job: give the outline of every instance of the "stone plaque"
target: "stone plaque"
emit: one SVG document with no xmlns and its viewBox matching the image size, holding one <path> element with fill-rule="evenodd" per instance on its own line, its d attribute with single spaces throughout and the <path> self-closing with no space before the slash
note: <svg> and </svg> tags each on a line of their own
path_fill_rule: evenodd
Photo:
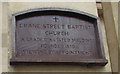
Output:
<svg viewBox="0 0 120 74">
<path fill-rule="evenodd" d="M 58 8 L 59 9 L 53 8 L 46 8 L 42 9 L 35 9 L 22 12 L 14 14 L 13 17 L 13 21 L 12 26 L 13 24 L 12 30 L 13 48 L 12 57 L 10 61 L 11 64 L 18 64 L 25 63 L 25 64 L 29 63 L 56 64 L 71 64 L 90 65 L 104 65 L 108 62 L 107 61 L 105 58 L 103 50 L 103 45 L 100 36 L 101 36 L 100 32 L 99 23 L 97 17 L 94 16 L 83 12 L 68 9 L 64 9 Z"/>
</svg>

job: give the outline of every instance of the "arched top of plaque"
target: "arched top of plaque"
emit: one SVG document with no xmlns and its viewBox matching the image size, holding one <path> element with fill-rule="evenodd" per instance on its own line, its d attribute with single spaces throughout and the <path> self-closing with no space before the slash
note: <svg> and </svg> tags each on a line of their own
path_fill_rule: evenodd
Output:
<svg viewBox="0 0 120 74">
<path fill-rule="evenodd" d="M 80 17 L 85 20 L 90 21 L 91 21 L 91 22 L 96 20 L 97 22 L 95 23 L 99 23 L 99 18 L 96 16 L 85 12 L 71 9 L 65 8 L 38 8 L 34 9 L 30 9 L 25 11 L 23 11 L 13 14 L 14 17 L 25 16 L 30 14 L 31 16 L 34 15 L 32 16 L 39 15 L 37 16 L 42 15 L 59 15 L 68 16 L 75 17 L 78 18 L 76 17 L 80 18 Z"/>
<path fill-rule="evenodd" d="M 72 9 L 64 8 L 37 8 L 35 9 L 31 9 L 24 11 L 23 11 L 13 14 L 13 16 L 17 16 L 22 15 L 27 13 L 36 12 L 47 12 L 45 11 L 49 12 L 53 11 L 54 12 L 58 12 L 71 13 L 78 14 L 90 17 L 96 19 L 98 18 L 96 16 L 85 12 Z"/>
<path fill-rule="evenodd" d="M 42 63 L 49 64 L 71 64 L 90 65 L 103 65 L 107 64 L 107 61 L 104 54 L 103 47 L 103 43 L 101 38 L 101 34 L 99 24 L 98 17 L 95 16 L 87 13 L 75 10 L 63 8 L 39 8 L 35 9 L 32 9 L 13 14 L 13 20 L 12 25 L 13 23 L 12 30 L 12 38 L 13 44 L 12 42 L 13 48 L 12 57 L 10 61 L 11 64 L 17 64 L 26 63 L 24 64 L 31 63 L 35 63 L 44 64 Z"/>
</svg>

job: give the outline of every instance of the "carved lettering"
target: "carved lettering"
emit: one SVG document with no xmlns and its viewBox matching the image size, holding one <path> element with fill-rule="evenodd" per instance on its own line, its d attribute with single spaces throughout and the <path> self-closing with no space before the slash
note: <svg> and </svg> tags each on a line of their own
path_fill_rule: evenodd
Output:
<svg viewBox="0 0 120 74">
<path fill-rule="evenodd" d="M 79 29 L 88 30 L 93 28 L 93 26 L 91 25 L 78 25 L 72 24 L 74 25 L 64 24 L 41 24 L 37 23 L 39 24 L 35 24 L 29 23 L 31 24 L 17 24 L 17 28 L 33 28 L 38 29 L 36 28 L 41 29 L 68 29 L 81 30 Z"/>
<path fill-rule="evenodd" d="M 29 55 L 27 56 L 31 55 L 33 56 L 46 55 L 78 55 L 79 54 L 81 56 L 89 56 L 94 54 L 90 51 L 86 51 L 72 50 L 21 50 L 15 54 L 18 54 L 15 56 Z"/>
<path fill-rule="evenodd" d="M 70 34 L 68 32 L 64 31 L 46 31 L 45 34 L 47 35 L 51 35 L 60 36 L 58 35 L 64 36 L 68 36 Z"/>
<path fill-rule="evenodd" d="M 35 37 L 24 37 L 20 39 L 22 40 L 20 41 L 25 41 L 29 42 L 27 41 L 33 42 L 31 41 L 35 41 L 39 42 L 37 41 L 44 42 L 66 42 L 69 43 L 67 42 L 72 43 L 93 43 L 91 42 L 95 40 L 94 39 L 88 38 L 75 38 L 63 37 L 49 38 Z"/>
</svg>

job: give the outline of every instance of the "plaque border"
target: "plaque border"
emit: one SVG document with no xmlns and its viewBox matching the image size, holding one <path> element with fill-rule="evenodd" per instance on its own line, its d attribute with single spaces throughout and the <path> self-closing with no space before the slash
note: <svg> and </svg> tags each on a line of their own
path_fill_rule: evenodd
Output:
<svg viewBox="0 0 120 74">
<path fill-rule="evenodd" d="M 98 17 L 88 13 L 81 11 L 72 9 L 64 8 L 34 8 L 36 9 L 31 9 L 23 11 L 13 14 L 12 15 L 12 20 L 11 24 L 12 24 L 10 28 L 11 28 L 11 33 L 9 34 L 11 34 L 10 38 L 11 36 L 11 41 L 12 45 L 11 43 L 12 49 L 12 56 L 10 60 L 10 65 L 26 64 L 32 64 L 30 63 L 35 64 L 43 64 L 47 65 L 51 64 L 50 65 L 52 64 L 57 65 L 62 65 L 60 64 L 67 65 L 79 65 L 77 64 L 85 66 L 92 66 L 90 65 L 95 66 L 105 66 L 108 62 L 108 61 L 105 56 L 103 42 L 102 37 L 102 33 L 100 25 L 100 19 Z M 15 60 L 15 39 L 16 25 L 15 26 L 16 21 L 17 20 L 15 20 L 17 16 L 32 12 L 36 12 L 38 11 L 58 11 L 69 12 L 81 15 L 92 18 L 92 19 L 96 19 L 95 25 L 96 23 L 97 25 L 97 30 L 99 34 L 97 34 L 99 38 L 100 48 L 100 50 L 99 50 L 102 56 L 102 59 L 96 59 L 90 60 L 84 61 L 86 60 L 81 60 L 81 62 L 41 62 L 29 61 L 31 62 L 27 61 L 21 61 Z"/>
</svg>

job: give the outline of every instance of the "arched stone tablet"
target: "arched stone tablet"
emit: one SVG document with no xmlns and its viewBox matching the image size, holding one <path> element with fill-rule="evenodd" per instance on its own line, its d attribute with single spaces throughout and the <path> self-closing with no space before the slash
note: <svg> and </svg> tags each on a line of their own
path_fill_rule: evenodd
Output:
<svg viewBox="0 0 120 74">
<path fill-rule="evenodd" d="M 10 61 L 11 64 L 26 64 L 30 63 L 35 64 L 65 64 L 94 65 L 105 65 L 107 62 L 103 50 L 103 46 L 101 38 L 100 27 L 99 28 L 100 25 L 98 21 L 98 18 L 90 14 L 74 10 L 69 9 L 55 8 L 41 8 L 39 9 L 33 9 L 26 11 L 21 12 L 19 13 L 13 14 L 12 33 L 12 38 L 13 44 L 12 42 L 13 48 L 12 57 Z"/>
</svg>

